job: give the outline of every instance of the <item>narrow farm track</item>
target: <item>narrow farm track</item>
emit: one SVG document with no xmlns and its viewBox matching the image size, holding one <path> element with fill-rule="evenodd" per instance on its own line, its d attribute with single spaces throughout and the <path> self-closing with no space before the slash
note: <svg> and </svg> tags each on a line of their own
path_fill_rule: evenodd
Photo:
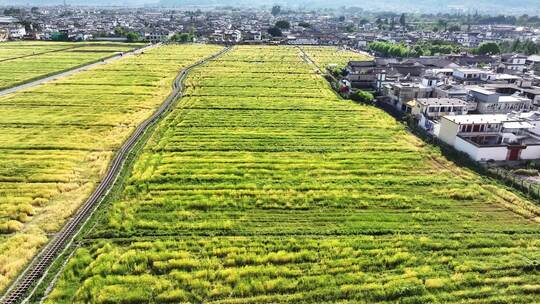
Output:
<svg viewBox="0 0 540 304">
<path fill-rule="evenodd" d="M 31 294 L 32 288 L 43 279 L 51 265 L 60 254 L 67 248 L 96 209 L 101 201 L 111 189 L 125 164 L 127 157 L 133 150 L 137 143 L 143 136 L 148 129 L 166 115 L 170 110 L 175 101 L 182 96 L 184 88 L 183 82 L 191 70 L 226 53 L 230 48 L 224 48 L 223 50 L 209 57 L 199 61 L 181 70 L 175 79 L 172 86 L 173 90 L 158 109 L 154 113 L 151 117 L 144 121 L 133 133 L 117 152 L 102 180 L 95 190 L 73 217 L 64 226 L 41 252 L 34 259 L 7 291 L 0 303 L 6 304 L 11 303 L 19 303 L 25 301 Z"/>
<path fill-rule="evenodd" d="M 301 56 L 304 61 L 305 62 L 309 64 L 314 66 L 317 70 L 320 75 L 325 75 L 325 74 L 332 78 L 332 80 L 337 81 L 338 81 L 333 75 L 329 73 L 325 73 L 317 63 L 305 52 L 303 48 L 299 47 L 298 48 L 301 53 Z"/>
<path fill-rule="evenodd" d="M 140 53 L 150 48 L 158 46 L 160 44 L 154 44 L 156 45 L 151 45 L 120 54 L 117 54 L 107 58 L 91 63 L 76 67 L 53 74 L 53 75 L 31 81 L 1 90 L 0 91 L 0 96 L 8 95 L 9 94 L 32 87 L 51 81 L 68 76 L 72 75 L 85 70 L 101 65 L 106 64 L 110 62 L 124 57 L 129 56 Z M 47 52 L 48 53 L 63 50 L 56 50 Z"/>
</svg>

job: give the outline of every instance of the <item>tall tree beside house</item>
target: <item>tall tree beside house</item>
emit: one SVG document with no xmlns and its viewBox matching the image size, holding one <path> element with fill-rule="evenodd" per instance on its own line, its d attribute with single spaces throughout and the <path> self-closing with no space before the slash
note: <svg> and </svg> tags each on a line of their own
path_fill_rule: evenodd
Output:
<svg viewBox="0 0 540 304">
<path fill-rule="evenodd" d="M 28 32 L 32 32 L 33 30 L 33 25 L 31 21 L 29 20 L 23 20 L 19 23 L 25 27 L 25 30 L 28 34 Z"/>
<path fill-rule="evenodd" d="M 501 50 L 498 44 L 494 42 L 484 42 L 479 45 L 479 46 L 474 52 L 474 53 L 482 55 L 493 55 L 500 54 Z"/>
<path fill-rule="evenodd" d="M 511 50 L 512 52 L 516 52 L 520 49 L 521 45 L 521 43 L 520 39 L 516 39 L 512 44 Z"/>
<path fill-rule="evenodd" d="M 273 37 L 279 37 L 283 35 L 281 29 L 277 27 L 272 27 L 268 29 L 268 33 Z"/>
<path fill-rule="evenodd" d="M 275 27 L 276 27 L 283 30 L 285 29 L 289 29 L 290 27 L 290 23 L 288 21 L 284 20 L 280 20 L 275 23 Z"/>
<path fill-rule="evenodd" d="M 358 90 L 358 91 L 351 95 L 351 99 L 355 101 L 361 102 L 363 103 L 372 104 L 375 98 L 374 97 L 372 93 L 366 91 L 360 90 Z"/>
<path fill-rule="evenodd" d="M 170 39 L 171 41 L 176 42 L 180 42 L 182 43 L 189 42 L 193 41 L 194 37 L 195 36 L 191 33 L 175 33 Z"/>
<path fill-rule="evenodd" d="M 114 30 L 114 32 L 115 36 L 122 37 L 127 37 L 128 32 L 126 28 L 122 27 L 116 27 Z"/>
<path fill-rule="evenodd" d="M 126 34 L 126 37 L 129 42 L 139 41 L 138 40 L 140 39 L 140 35 L 138 33 L 134 32 L 130 32 Z"/>
<path fill-rule="evenodd" d="M 276 5 L 272 7 L 271 12 L 272 15 L 275 16 L 279 15 L 281 12 L 281 7 L 278 5 Z"/>
<path fill-rule="evenodd" d="M 499 44 L 502 53 L 522 53 L 526 55 L 540 54 L 540 43 L 535 42 L 531 40 L 522 41 L 518 39 L 512 42 L 504 41 Z"/>
</svg>

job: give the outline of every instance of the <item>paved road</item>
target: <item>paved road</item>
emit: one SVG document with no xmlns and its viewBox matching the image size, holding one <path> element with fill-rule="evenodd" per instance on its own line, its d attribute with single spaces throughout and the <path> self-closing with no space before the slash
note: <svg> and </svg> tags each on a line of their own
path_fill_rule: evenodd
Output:
<svg viewBox="0 0 540 304">
<path fill-rule="evenodd" d="M 6 304 L 19 303 L 28 299 L 34 291 L 33 288 L 41 282 L 47 273 L 50 266 L 64 251 L 72 242 L 86 222 L 90 217 L 113 186 L 123 167 L 128 156 L 133 150 L 136 144 L 150 127 L 156 123 L 169 112 L 174 101 L 181 97 L 183 90 L 183 82 L 188 74 L 192 69 L 201 65 L 220 56 L 230 49 L 225 47 L 223 50 L 184 69 L 178 74 L 173 84 L 173 91 L 165 100 L 156 112 L 139 126 L 117 152 L 100 184 L 98 185 L 92 194 L 76 213 L 66 224 L 62 229 L 36 257 L 14 283 L 1 300 L 1 303 Z"/>
<path fill-rule="evenodd" d="M 17 86 L 2 90 L 0 90 L 0 96 L 2 96 L 35 86 L 51 81 L 64 77 L 69 76 L 82 71 L 92 68 L 96 66 L 102 65 L 121 58 L 142 52 L 150 48 L 157 46 L 158 44 L 150 45 L 145 47 L 121 54 L 118 54 L 98 62 L 93 63 L 72 69 L 50 76 L 26 83 Z"/>
</svg>

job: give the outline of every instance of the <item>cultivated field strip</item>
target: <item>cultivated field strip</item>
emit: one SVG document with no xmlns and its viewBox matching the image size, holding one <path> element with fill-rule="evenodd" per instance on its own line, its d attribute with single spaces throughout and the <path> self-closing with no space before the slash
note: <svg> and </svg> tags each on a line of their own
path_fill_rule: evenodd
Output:
<svg viewBox="0 0 540 304">
<path fill-rule="evenodd" d="M 0 236 L 0 289 L 4 289 L 7 285 L 37 251 L 91 193 L 104 173 L 114 153 L 139 124 L 151 115 L 170 92 L 172 81 L 181 69 L 219 51 L 221 47 L 201 45 L 186 45 L 182 46 L 162 46 L 55 81 L 0 98 Z M 110 86 L 117 81 L 125 85 Z"/>
<path fill-rule="evenodd" d="M 98 223 L 85 237 L 64 270 L 47 303 L 342 303 L 534 303 L 540 301 L 540 275 L 538 267 L 540 240 L 538 207 L 497 185 L 444 159 L 436 149 L 426 145 L 408 133 L 402 125 L 378 109 L 339 99 L 303 58 L 299 49 L 291 47 L 238 46 L 221 58 L 193 71 L 186 84 L 188 93 L 179 105 L 161 124 L 136 162 L 121 197 L 104 210 Z M 321 57 L 329 57 L 336 49 L 328 48 L 325 52 Z"/>
<path fill-rule="evenodd" d="M 369 56 L 364 54 L 358 53 L 340 48 L 335 48 L 331 50 L 325 47 L 311 46 L 302 46 L 301 48 L 310 59 L 314 61 L 317 66 L 323 69 L 331 65 L 335 65 L 341 67 L 346 66 L 348 62 L 354 60 L 359 61 L 368 60 Z"/>
<path fill-rule="evenodd" d="M 144 46 L 140 44 L 108 43 L 54 43 L 27 41 L 21 42 L 8 42 L 0 43 L 0 90 L 7 88 L 39 78 L 51 75 L 56 73 L 100 60 L 122 52 L 126 52 Z"/>
</svg>

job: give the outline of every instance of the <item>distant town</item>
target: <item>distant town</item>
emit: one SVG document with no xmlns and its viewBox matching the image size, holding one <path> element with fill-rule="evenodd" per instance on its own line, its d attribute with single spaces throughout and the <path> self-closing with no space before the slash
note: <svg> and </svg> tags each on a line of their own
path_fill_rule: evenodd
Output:
<svg viewBox="0 0 540 304">
<path fill-rule="evenodd" d="M 181 34 L 185 34 L 182 38 L 202 42 L 225 43 L 261 43 L 343 45 L 355 48 L 366 48 L 369 43 L 377 41 L 414 45 L 420 42 L 433 41 L 445 42 L 453 46 L 468 48 L 476 47 L 483 42 L 509 42 L 518 39 L 540 43 L 540 18 L 535 16 L 497 16 L 481 15 L 476 12 L 448 14 L 409 14 L 368 12 L 358 8 L 295 10 L 274 6 L 270 8 L 250 8 L 218 7 L 202 9 L 131 8 L 125 7 L 120 8 L 76 7 L 66 5 L 46 7 L 0 7 L 0 40 L 26 39 L 79 41 L 90 40 L 132 40 L 154 42 L 162 42 L 179 39 Z"/>
</svg>

